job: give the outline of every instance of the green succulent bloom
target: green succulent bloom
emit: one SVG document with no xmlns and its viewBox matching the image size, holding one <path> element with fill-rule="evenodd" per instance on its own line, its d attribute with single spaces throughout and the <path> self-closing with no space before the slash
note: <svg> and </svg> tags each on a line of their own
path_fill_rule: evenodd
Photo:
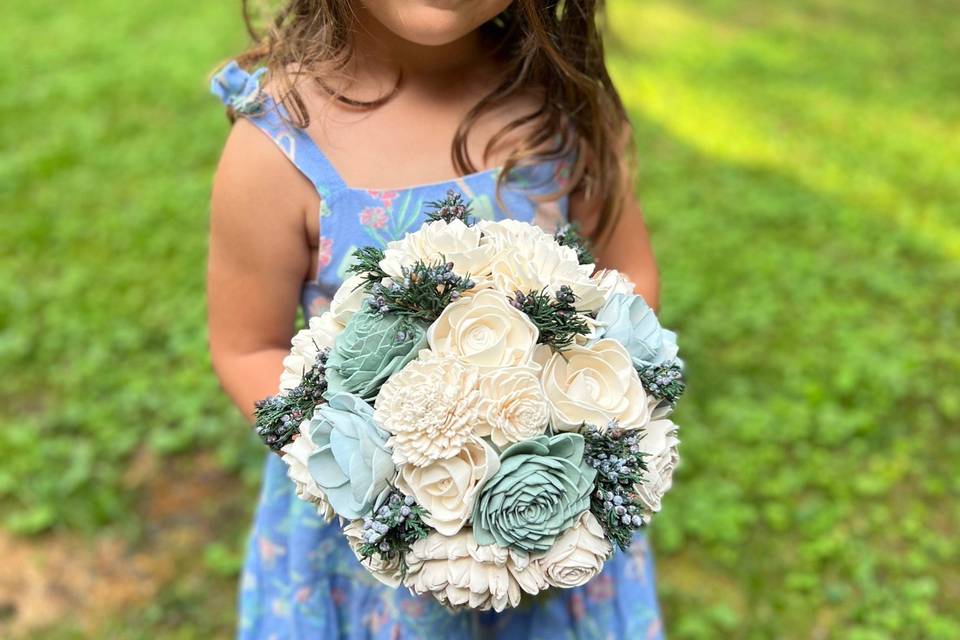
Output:
<svg viewBox="0 0 960 640">
<path fill-rule="evenodd" d="M 596 471 L 583 462 L 585 440 L 580 434 L 564 433 L 553 437 L 541 436 L 514 444 L 502 452 L 500 470 L 483 488 L 474 508 L 473 530 L 477 543 L 510 547 L 530 553 L 539 553 L 551 548 L 559 535 L 572 526 L 577 518 L 589 508 Z"/>
<path fill-rule="evenodd" d="M 336 337 L 334 346 L 326 362 L 327 398 L 339 393 L 352 393 L 369 400 L 375 397 L 381 385 L 391 376 L 416 357 L 417 353 L 427 345 L 425 328 L 422 324 L 405 317 L 392 314 L 381 314 L 368 307 L 353 315 L 342 332 Z"/>
</svg>

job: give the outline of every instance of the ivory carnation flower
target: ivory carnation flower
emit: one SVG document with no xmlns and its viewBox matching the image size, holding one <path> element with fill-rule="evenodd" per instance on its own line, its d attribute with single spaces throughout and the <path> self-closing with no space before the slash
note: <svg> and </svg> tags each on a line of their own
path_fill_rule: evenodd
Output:
<svg viewBox="0 0 960 640">
<path fill-rule="evenodd" d="M 479 409 L 481 421 L 477 424 L 476 433 L 482 436 L 489 436 L 496 445 L 502 448 L 514 442 L 535 437 L 544 433 L 550 417 L 550 409 L 542 390 L 539 378 L 539 367 L 533 366 L 499 368 L 484 375 L 479 381 L 480 401 Z"/>
<path fill-rule="evenodd" d="M 542 379 L 544 392 L 550 404 L 554 426 L 560 431 L 575 431 L 585 422 L 602 429 L 611 421 L 616 420 L 622 428 L 640 428 L 649 420 L 650 410 L 648 400 L 631 358 L 623 346 L 612 340 L 601 340 L 589 347 L 572 346 L 561 353 L 554 353 L 543 368 Z"/>
<path fill-rule="evenodd" d="M 402 568 L 399 554 L 389 560 L 384 560 L 380 554 L 376 554 L 364 559 L 359 552 L 359 548 L 363 543 L 362 530 L 363 520 L 359 519 L 349 522 L 343 529 L 343 533 L 347 540 L 348 544 L 356 557 L 377 580 L 388 587 L 395 588 L 401 584 L 401 572 Z"/>
<path fill-rule="evenodd" d="M 590 512 L 585 512 L 578 521 L 559 538 L 552 548 L 536 560 L 541 567 L 548 583 L 552 586 L 563 588 L 569 588 L 581 586 L 597 575 L 612 552 L 612 545 L 606 540 L 602 526 Z"/>
<path fill-rule="evenodd" d="M 330 312 L 334 320 L 341 326 L 345 326 L 352 316 L 360 310 L 367 295 L 364 285 L 366 281 L 361 274 L 355 274 L 345 280 L 335 294 L 330 304 Z"/>
<path fill-rule="evenodd" d="M 397 465 L 408 464 L 425 467 L 434 461 L 455 456 L 473 435 L 473 427 L 477 420 L 478 400 L 477 383 L 479 376 L 479 370 L 450 356 L 439 356 L 423 349 L 418 357 L 393 376 L 382 386 L 375 402 L 374 420 L 391 434 L 388 446 L 392 447 L 394 461 Z"/>
<path fill-rule="evenodd" d="M 500 466 L 498 455 L 486 442 L 477 437 L 466 443 L 455 456 L 437 460 L 425 466 L 405 465 L 401 467 L 395 486 L 402 492 L 413 497 L 430 515 L 422 517 L 425 523 L 445 535 L 454 535 L 461 529 L 469 517 L 478 492 L 485 482 L 496 473 Z"/>
<path fill-rule="evenodd" d="M 644 474 L 643 482 L 634 487 L 645 508 L 642 516 L 645 522 L 649 522 L 653 514 L 660 511 L 662 497 L 671 488 L 673 473 L 679 461 L 677 427 L 673 422 L 667 419 L 658 419 L 650 422 L 644 429 L 643 436 L 638 443 L 642 451 L 648 454 L 645 460 L 648 469 Z"/>
<path fill-rule="evenodd" d="M 304 428 L 296 439 L 284 446 L 281 450 L 283 454 L 282 459 L 288 466 L 287 475 L 294 483 L 297 497 L 315 506 L 319 515 L 327 522 L 333 521 L 335 513 L 329 503 L 326 495 L 310 474 L 307 465 L 310 456 L 319 449 L 310 436 L 309 429 Z"/>
<path fill-rule="evenodd" d="M 386 246 L 380 266 L 389 276 L 398 280 L 403 277 L 402 268 L 412 266 L 417 260 L 431 265 L 438 262 L 452 262 L 454 272 L 462 276 L 468 276 L 476 282 L 481 282 L 490 276 L 490 263 L 495 251 L 493 247 L 481 244 L 481 230 L 475 226 L 468 226 L 458 219 L 448 223 L 443 221 L 434 221 L 421 226 L 419 230 L 399 240 L 389 242 Z"/>
<path fill-rule="evenodd" d="M 316 364 L 320 351 L 332 348 L 336 337 L 343 329 L 343 325 L 336 322 L 332 313 L 328 311 L 319 316 L 310 318 L 308 327 L 298 332 L 291 340 L 292 347 L 290 353 L 282 360 L 283 368 L 280 380 L 280 388 L 282 393 L 288 392 L 299 385 L 302 381 L 304 374 Z"/>
<path fill-rule="evenodd" d="M 580 265 L 575 249 L 560 245 L 549 236 L 511 246 L 504 246 L 495 254 L 491 269 L 494 287 L 502 292 L 510 294 L 518 290 L 525 293 L 547 289 L 552 294 L 557 292 L 561 286 L 569 286 L 576 297 L 575 306 L 579 311 L 596 311 L 604 303 L 604 298 L 596 282 L 591 277 L 595 266 L 591 264 Z"/>
<path fill-rule="evenodd" d="M 404 584 L 418 595 L 429 593 L 450 608 L 468 607 L 472 609 L 501 611 L 518 605 L 524 592 L 533 595 L 546 588 L 547 584 L 540 567 L 526 556 L 495 545 L 478 545 L 470 528 L 465 528 L 453 536 L 445 536 L 436 532 L 414 543 L 405 557 L 408 567 Z"/>
<path fill-rule="evenodd" d="M 435 353 L 453 355 L 465 362 L 485 368 L 501 367 L 525 364 L 529 361 L 539 336 L 539 330 L 524 313 L 513 307 L 502 293 L 494 290 L 482 290 L 471 296 L 449 305 L 427 331 L 427 341 Z"/>
</svg>

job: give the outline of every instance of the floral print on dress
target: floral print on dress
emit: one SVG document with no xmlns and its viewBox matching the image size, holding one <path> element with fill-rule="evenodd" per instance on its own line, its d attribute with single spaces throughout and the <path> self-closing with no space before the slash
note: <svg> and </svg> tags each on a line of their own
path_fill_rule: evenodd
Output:
<svg viewBox="0 0 960 640">
<path fill-rule="evenodd" d="M 387 223 L 387 217 L 385 207 L 365 207 L 360 213 L 360 223 L 373 229 L 381 229 L 385 227 Z"/>
<path fill-rule="evenodd" d="M 662 627 L 656 597 L 652 560 L 644 535 L 637 536 L 629 553 L 616 553 L 596 579 L 579 588 L 556 590 L 501 613 L 463 611 L 452 614 L 431 596 L 414 596 L 404 589 L 391 589 L 379 583 L 358 563 L 336 523 L 326 524 L 309 504 L 297 498 L 283 462 L 276 455 L 268 454 L 259 501 L 240 582 L 238 639 L 243 640 L 409 640 L 446 638 L 473 639 L 573 640 L 635 638 L 662 639 Z M 564 161 L 522 168 L 497 194 L 497 171 L 480 172 L 445 182 L 395 190 L 350 189 L 304 131 L 293 131 L 277 116 L 268 95 L 266 109 L 246 116 L 287 153 L 287 157 L 316 186 L 321 198 L 317 274 L 303 285 L 301 300 L 304 316 L 321 315 L 346 276 L 354 248 L 371 244 L 382 247 L 424 223 L 426 204 L 442 199 L 448 189 L 457 189 L 473 202 L 474 216 L 491 220 L 509 217 L 550 227 L 567 218 L 567 198 L 542 205 L 536 198 L 557 190 L 571 166 Z M 232 72 L 215 86 L 234 89 L 217 92 L 225 102 L 241 93 L 247 98 L 258 94 L 249 77 Z"/>
<path fill-rule="evenodd" d="M 321 236 L 318 243 L 318 269 L 324 269 L 329 265 L 333 256 L 333 238 Z"/>
</svg>

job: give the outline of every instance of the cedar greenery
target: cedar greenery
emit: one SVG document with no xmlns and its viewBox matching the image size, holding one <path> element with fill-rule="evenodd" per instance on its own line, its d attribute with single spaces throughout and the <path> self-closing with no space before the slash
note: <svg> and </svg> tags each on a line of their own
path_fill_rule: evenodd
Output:
<svg viewBox="0 0 960 640">
<path fill-rule="evenodd" d="M 564 284 L 552 297 L 545 288 L 539 292 L 533 291 L 525 294 L 521 291 L 516 291 L 511 301 L 514 307 L 525 313 L 539 330 L 539 343 L 546 344 L 559 351 L 571 345 L 576 335 L 585 335 L 589 333 L 589 328 L 584 318 L 576 311 L 574 304 L 576 297 L 571 288 Z"/>
<path fill-rule="evenodd" d="M 554 234 L 554 240 L 563 246 L 568 246 L 576 250 L 579 264 L 594 264 L 595 260 L 587 240 L 580 234 L 579 226 L 575 223 L 566 223 L 558 228 Z"/>
<path fill-rule="evenodd" d="M 362 559 L 368 559 L 376 555 L 387 562 L 399 558 L 402 575 L 406 570 L 405 556 L 412 544 L 428 536 L 430 529 L 423 523 L 423 517 L 429 513 L 415 502 L 413 498 L 394 488 L 380 506 L 371 514 L 364 518 L 361 531 L 362 541 L 357 550 Z"/>
<path fill-rule="evenodd" d="M 638 373 L 643 386 L 651 395 L 667 402 L 674 407 L 685 390 L 682 367 L 677 360 L 667 362 L 638 369 Z"/>
<path fill-rule="evenodd" d="M 348 273 L 361 275 L 364 281 L 364 287 L 369 291 L 371 286 L 381 281 L 389 275 L 380 267 L 380 263 L 384 258 L 384 252 L 382 249 L 372 246 L 365 247 L 356 249 L 353 253 L 353 261 L 347 268 Z"/>
<path fill-rule="evenodd" d="M 411 266 L 402 268 L 402 279 L 388 285 L 378 281 L 368 285 L 368 290 L 372 296 L 367 303 L 380 314 L 390 313 L 402 315 L 429 323 L 437 319 L 446 307 L 460 298 L 463 292 L 472 288 L 475 283 L 467 276 L 460 276 L 453 271 L 453 262 L 440 262 L 428 265 L 420 260 Z"/>
<path fill-rule="evenodd" d="M 326 390 L 325 363 L 329 351 L 325 349 L 319 351 L 317 364 L 305 373 L 300 384 L 285 395 L 275 395 L 255 402 L 255 431 L 271 450 L 278 451 L 292 440 L 299 432 L 299 426 L 302 420 L 312 417 L 315 407 L 323 401 L 323 394 Z"/>
<path fill-rule="evenodd" d="M 603 528 L 608 539 L 624 551 L 628 548 L 637 529 L 644 525 L 643 506 L 636 493 L 635 486 L 643 482 L 646 466 L 644 460 L 645 455 L 638 444 L 642 431 L 621 429 L 614 420 L 603 431 L 595 426 L 583 424 L 580 431 L 585 441 L 585 463 L 597 470 L 594 493 L 591 497 L 591 511 Z"/>
<path fill-rule="evenodd" d="M 455 220 L 460 220 L 468 226 L 472 226 L 475 222 L 472 212 L 470 201 L 464 199 L 463 194 L 452 189 L 448 190 L 444 199 L 427 203 L 428 210 L 425 214 L 428 222 L 438 221 L 440 220 L 449 223 Z"/>
</svg>

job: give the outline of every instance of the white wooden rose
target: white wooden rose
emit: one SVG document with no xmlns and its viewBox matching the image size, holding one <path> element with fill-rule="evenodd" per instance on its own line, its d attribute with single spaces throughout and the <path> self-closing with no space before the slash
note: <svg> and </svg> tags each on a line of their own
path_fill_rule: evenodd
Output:
<svg viewBox="0 0 960 640">
<path fill-rule="evenodd" d="M 315 316 L 310 319 L 307 327 L 295 334 L 291 341 L 292 347 L 290 352 L 282 361 L 283 369 L 280 380 L 281 393 L 285 393 L 298 386 L 301 382 L 305 373 L 316 364 L 318 355 L 321 350 L 332 348 L 335 338 L 343 329 L 343 325 L 336 321 L 332 312 L 328 311 L 319 316 Z"/>
<path fill-rule="evenodd" d="M 650 409 L 647 396 L 629 355 L 622 345 L 612 340 L 601 340 L 589 347 L 574 345 L 562 352 L 554 353 L 545 364 L 542 375 L 544 393 L 551 407 L 553 425 L 560 431 L 577 431 L 584 422 L 602 429 L 615 419 L 622 428 L 640 428 L 649 421 Z"/>
<path fill-rule="evenodd" d="M 452 608 L 468 607 L 472 609 L 501 611 L 519 605 L 522 593 L 535 594 L 547 587 L 547 582 L 540 567 L 526 556 L 495 545 L 477 545 L 470 528 L 465 528 L 452 537 L 433 532 L 427 537 L 414 543 L 405 557 L 408 567 L 404 585 L 417 594 L 430 593 L 442 603 Z"/>
<path fill-rule="evenodd" d="M 599 574 L 605 562 L 613 551 L 612 546 L 606 539 L 601 525 L 591 513 L 587 510 L 572 527 L 559 538 L 551 549 L 535 560 L 541 567 L 548 583 L 553 587 L 568 588 L 581 586 Z"/>
<path fill-rule="evenodd" d="M 438 354 L 451 355 L 467 363 L 488 369 L 522 365 L 529 362 L 539 336 L 539 331 L 526 315 L 511 305 L 503 294 L 494 290 L 482 290 L 471 296 L 448 305 L 427 331 L 427 339 L 432 351 Z"/>
<path fill-rule="evenodd" d="M 436 460 L 425 466 L 401 465 L 396 482 L 397 489 L 411 497 L 430 514 L 423 518 L 425 523 L 445 535 L 454 535 L 462 528 L 470 516 L 478 493 L 483 484 L 495 474 L 500 466 L 498 455 L 493 448 L 480 438 L 474 438 L 464 444 L 460 451 L 451 457 Z"/>
</svg>

